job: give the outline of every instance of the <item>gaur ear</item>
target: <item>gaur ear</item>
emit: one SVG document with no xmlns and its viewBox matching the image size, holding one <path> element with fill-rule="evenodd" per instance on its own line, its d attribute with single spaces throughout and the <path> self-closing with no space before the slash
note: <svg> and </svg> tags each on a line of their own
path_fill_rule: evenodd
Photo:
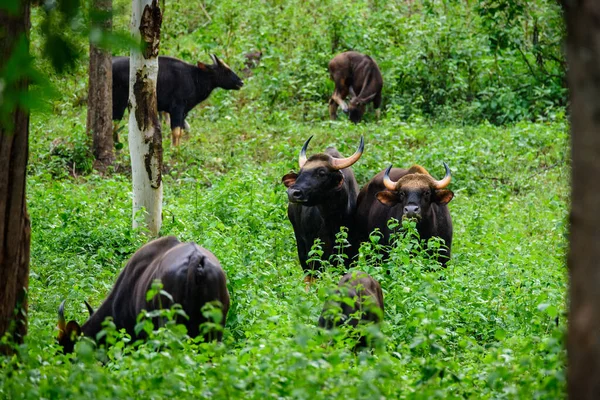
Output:
<svg viewBox="0 0 600 400">
<path fill-rule="evenodd" d="M 201 62 L 198 62 L 197 65 L 198 68 L 204 71 L 207 71 L 208 70 L 208 66 L 205 64 Z"/>
<path fill-rule="evenodd" d="M 435 196 L 434 201 L 439 204 L 442 205 L 449 203 L 453 198 L 454 194 L 452 191 L 448 190 L 435 190 Z"/>
<path fill-rule="evenodd" d="M 70 340 L 73 341 L 79 336 L 81 335 L 81 329 L 78 323 L 72 320 L 67 323 L 66 327 L 66 331 L 65 333 Z"/>
<path fill-rule="evenodd" d="M 75 338 L 81 335 L 81 329 L 78 323 L 72 320 L 65 325 L 64 326 L 64 321 L 61 325 L 60 321 L 58 325 L 59 332 L 56 339 L 60 342 L 66 340 L 73 342 Z"/>
<path fill-rule="evenodd" d="M 376 196 L 379 201 L 383 204 L 389 207 L 391 207 L 395 205 L 399 202 L 398 196 L 394 193 L 386 190 L 387 191 L 382 191 L 377 193 Z"/>
<path fill-rule="evenodd" d="M 299 175 L 293 172 L 290 172 L 282 177 L 282 182 L 285 186 L 289 188 L 291 186 L 295 183 L 298 176 Z"/>
</svg>

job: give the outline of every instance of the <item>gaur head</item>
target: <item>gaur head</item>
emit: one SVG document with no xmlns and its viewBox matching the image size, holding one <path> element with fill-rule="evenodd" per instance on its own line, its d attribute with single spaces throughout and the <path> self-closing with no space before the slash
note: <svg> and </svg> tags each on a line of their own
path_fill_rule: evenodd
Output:
<svg viewBox="0 0 600 400">
<path fill-rule="evenodd" d="M 217 86 L 227 90 L 239 90 L 244 84 L 241 78 L 236 73 L 232 71 L 230 67 L 222 61 L 215 55 L 211 53 L 212 65 L 207 65 L 199 61 L 197 65 L 201 70 L 212 72 Z"/>
<path fill-rule="evenodd" d="M 366 106 L 367 103 L 373 100 L 377 93 L 373 93 L 373 94 L 365 98 L 355 97 L 350 100 L 348 107 L 348 111 L 349 119 L 354 123 L 358 123 L 362 118 L 365 112 Z"/>
<path fill-rule="evenodd" d="M 65 354 L 72 353 L 77 339 L 81 334 L 81 327 L 76 321 L 72 320 L 66 323 L 64 315 L 64 307 L 66 300 L 63 300 L 60 305 L 58 311 L 58 328 L 59 332 L 57 338 L 58 344 L 62 347 Z"/>
<path fill-rule="evenodd" d="M 436 203 L 440 205 L 446 204 L 451 201 L 454 195 L 452 191 L 444 189 L 449 185 L 451 178 L 451 172 L 447 164 L 444 163 L 446 174 L 442 180 L 435 180 L 422 166 L 414 165 L 409 169 L 407 174 L 403 176 L 396 182 L 392 181 L 389 176 L 392 165 L 387 168 L 384 175 L 383 182 L 387 190 L 377 193 L 377 199 L 382 203 L 391 207 L 397 205 L 402 206 L 402 217 L 420 219 L 424 216 L 428 215 L 432 203 Z"/>
<path fill-rule="evenodd" d="M 66 300 L 63 300 L 60 305 L 58 311 L 58 328 L 59 332 L 57 338 L 58 344 L 62 347 L 65 354 L 72 353 L 78 337 L 81 336 L 82 331 L 80 325 L 76 321 L 72 320 L 67 323 L 64 316 L 64 307 Z M 91 317 L 94 312 L 92 307 L 85 300 L 84 302 Z"/>
<path fill-rule="evenodd" d="M 300 170 L 298 174 L 292 172 L 283 176 L 282 181 L 287 188 L 288 198 L 291 203 L 296 203 L 308 206 L 312 206 L 323 203 L 333 193 L 342 190 L 344 182 L 344 176 L 341 170 L 349 167 L 355 163 L 362 155 L 364 148 L 364 138 L 361 137 L 359 146 L 357 150 L 352 156 L 345 158 L 334 158 L 330 154 L 322 153 L 314 155 L 307 159 L 306 154 L 307 147 L 312 137 L 312 135 L 304 144 L 300 153 L 299 160 L 299 164 Z"/>
</svg>

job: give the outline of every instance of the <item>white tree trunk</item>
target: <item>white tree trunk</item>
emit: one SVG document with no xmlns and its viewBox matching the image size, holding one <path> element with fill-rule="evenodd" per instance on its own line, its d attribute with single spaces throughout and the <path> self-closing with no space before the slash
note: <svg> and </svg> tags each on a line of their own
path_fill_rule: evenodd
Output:
<svg viewBox="0 0 600 400">
<path fill-rule="evenodd" d="M 162 222 L 162 137 L 158 118 L 156 92 L 158 69 L 158 52 L 162 15 L 156 0 L 132 0 L 132 10 L 131 31 L 134 38 L 139 38 L 144 47 L 141 53 L 136 49 L 132 49 L 130 60 L 130 72 L 129 95 L 130 108 L 129 119 L 129 143 L 132 171 L 133 195 L 133 227 L 136 228 L 139 224 L 136 216 L 143 208 L 145 225 L 152 235 L 157 236 Z"/>
</svg>

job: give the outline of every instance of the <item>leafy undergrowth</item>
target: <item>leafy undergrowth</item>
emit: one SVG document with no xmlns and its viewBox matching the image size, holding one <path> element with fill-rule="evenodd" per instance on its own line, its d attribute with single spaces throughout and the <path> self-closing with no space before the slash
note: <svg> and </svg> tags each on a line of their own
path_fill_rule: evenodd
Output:
<svg viewBox="0 0 600 400">
<path fill-rule="evenodd" d="M 104 177 L 94 174 L 75 174 L 50 153 L 52 139 L 66 136 L 76 144 L 84 140 L 83 123 L 86 115 L 76 110 L 67 116 L 33 116 L 28 202 L 32 221 L 29 334 L 18 358 L 2 360 L 0 396 L 10 398 L 349 398 L 555 398 L 564 393 L 565 260 L 568 184 L 567 123 L 538 124 L 524 123 L 502 128 L 485 125 L 466 127 L 433 125 L 418 120 L 407 123 L 389 116 L 378 123 L 302 122 L 291 112 L 270 113 L 248 107 L 230 111 L 214 122 L 195 113 L 190 119 L 192 131 L 181 147 L 173 150 L 165 139 L 164 220 L 161 234 L 199 243 L 217 254 L 227 274 L 232 303 L 222 343 L 198 343 L 185 337 L 180 328 L 169 326 L 153 334 L 152 340 L 136 348 L 125 345 L 121 334 L 107 330 L 117 346 L 98 350 L 82 341 L 73 360 L 60 354 L 55 343 L 57 306 L 67 298 L 67 317 L 83 322 L 87 315 L 83 300 L 99 307 L 129 256 L 147 240 L 142 233 L 131 229 L 131 206 L 127 148 L 119 155 L 120 171 Z M 373 257 L 378 238 L 364 248 L 355 269 L 366 271 L 382 283 L 386 313 L 380 331 L 373 328 L 375 349 L 353 353 L 353 342 L 340 332 L 324 333 L 316 325 L 324 302 L 339 279 L 339 269 L 330 266 L 306 293 L 291 226 L 286 215 L 287 196 L 280 177 L 297 166 L 297 156 L 304 139 L 313 134 L 309 154 L 334 144 L 343 154 L 353 153 L 362 134 L 366 143 L 365 154 L 353 168 L 360 185 L 391 163 L 402 168 L 418 162 L 439 178 L 443 173 L 442 160 L 452 166 L 454 198 L 450 205 L 454 226 L 453 257 L 447 269 L 440 269 L 426 254 L 415 249 L 414 237 L 401 238 L 389 261 Z"/>
</svg>

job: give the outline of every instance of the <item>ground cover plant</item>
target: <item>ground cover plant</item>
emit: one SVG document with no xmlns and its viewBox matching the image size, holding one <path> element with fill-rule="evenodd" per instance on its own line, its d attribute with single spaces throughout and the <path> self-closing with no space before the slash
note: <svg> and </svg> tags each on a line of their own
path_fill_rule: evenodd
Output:
<svg viewBox="0 0 600 400">
<path fill-rule="evenodd" d="M 83 299 L 98 307 L 126 261 L 148 238 L 132 228 L 127 146 L 118 154 L 115 170 L 103 177 L 91 171 L 89 140 L 85 134 L 85 108 L 76 104 L 85 93 L 86 62 L 80 62 L 68 77 L 50 79 L 60 90 L 47 111 L 32 114 L 27 202 L 32 221 L 29 334 L 17 357 L 0 359 L 0 395 L 5 398 L 365 398 L 555 398 L 564 394 L 565 263 L 569 165 L 568 128 L 561 105 L 560 84 L 545 86 L 527 76 L 528 66 L 510 40 L 514 25 L 491 51 L 485 32 L 499 32 L 482 23 L 487 9 L 466 8 L 455 2 L 417 2 L 411 11 L 404 3 L 287 2 L 251 6 L 233 2 L 205 2 L 195 8 L 167 1 L 161 52 L 192 62 L 217 52 L 235 69 L 242 69 L 244 52 L 262 48 L 264 56 L 240 93 L 216 92 L 187 118 L 192 129 L 180 148 L 171 148 L 165 139 L 164 221 L 161 233 L 196 242 L 214 252 L 226 270 L 232 302 L 222 343 L 203 343 L 187 338 L 179 326 L 169 325 L 149 334 L 151 339 L 137 347 L 125 345 L 129 339 L 108 324 L 105 333 L 113 347 L 97 349 L 82 340 L 73 356 L 63 356 L 54 342 L 57 306 L 67 298 L 67 317 L 83 322 L 87 315 Z M 454 224 L 453 258 L 446 269 L 440 269 L 416 240 L 414 229 L 406 225 L 387 261 L 377 257 L 378 236 L 363 247 L 356 267 L 378 279 L 384 291 L 385 313 L 381 328 L 370 327 L 374 350 L 353 353 L 354 338 L 342 329 L 326 332 L 317 329 L 318 316 L 341 274 L 335 258 L 307 293 L 297 258 L 292 228 L 286 216 L 287 197 L 280 177 L 297 167 L 297 156 L 304 141 L 313 134 L 312 150 L 334 145 L 346 156 L 354 151 L 359 137 L 365 135 L 365 153 L 353 168 L 360 186 L 390 163 L 403 168 L 418 162 L 439 178 L 444 174 L 442 160 L 452 167 L 454 200 L 449 204 Z M 386 83 L 383 119 L 354 125 L 345 119 L 327 121 L 327 99 L 333 89 L 325 69 L 331 55 L 350 47 L 377 55 Z M 466 52 L 476 72 L 469 90 L 488 91 L 489 97 L 442 85 L 440 79 L 459 86 L 462 79 L 429 62 L 459 65 Z M 540 26 L 558 18 L 539 3 L 535 10 Z M 125 3 L 118 3 L 117 25 L 128 21 Z M 509 84 L 510 79 L 527 81 L 529 89 L 547 92 L 525 95 L 520 81 Z M 473 25 L 458 23 L 468 10 Z M 484 64 L 492 68 L 479 76 Z M 343 10 L 343 19 L 331 10 Z M 450 53 L 438 52 L 446 44 Z M 456 68 L 458 76 L 469 69 Z M 494 76 L 493 84 L 482 76 Z"/>
</svg>

